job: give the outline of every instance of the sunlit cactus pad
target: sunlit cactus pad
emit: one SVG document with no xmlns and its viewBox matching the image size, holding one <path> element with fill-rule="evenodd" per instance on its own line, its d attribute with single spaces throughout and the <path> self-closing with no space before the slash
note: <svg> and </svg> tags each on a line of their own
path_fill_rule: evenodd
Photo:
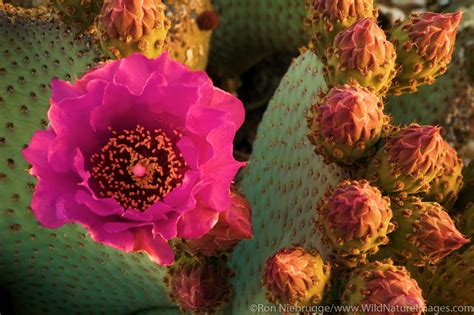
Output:
<svg viewBox="0 0 474 315">
<path fill-rule="evenodd" d="M 323 250 L 319 235 L 313 222 L 316 217 L 316 206 L 328 187 L 337 185 L 344 172 L 334 164 L 326 165 L 321 158 L 313 153 L 313 147 L 307 138 L 306 113 L 310 106 L 317 101 L 318 94 L 327 88 L 322 75 L 322 65 L 314 54 L 309 51 L 295 59 L 282 81 L 269 105 L 259 128 L 252 156 L 241 183 L 242 190 L 253 209 L 254 239 L 240 244 L 233 253 L 231 265 L 238 276 L 235 280 L 235 291 L 240 293 L 235 295 L 230 309 L 233 314 L 248 314 L 250 304 L 256 303 L 267 304 L 261 285 L 262 269 L 267 258 L 283 247 L 298 243 L 308 248 L 314 247 Z"/>
</svg>

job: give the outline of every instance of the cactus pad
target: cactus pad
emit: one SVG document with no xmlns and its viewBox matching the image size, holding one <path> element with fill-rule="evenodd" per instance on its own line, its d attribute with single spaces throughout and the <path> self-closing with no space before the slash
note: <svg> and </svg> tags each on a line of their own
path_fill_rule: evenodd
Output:
<svg viewBox="0 0 474 315">
<path fill-rule="evenodd" d="M 303 20 L 306 14 L 303 0 L 299 1 L 289 0 L 273 0 L 269 1 L 253 0 L 215 0 L 214 5 L 221 22 L 212 37 L 212 48 L 210 58 L 210 63 L 214 69 L 222 74 L 239 74 L 246 70 L 268 55 L 279 52 L 287 52 L 296 54 L 299 47 L 308 43 L 309 35 L 305 32 Z"/>
<path fill-rule="evenodd" d="M 281 82 L 268 107 L 260 126 L 254 146 L 253 154 L 246 169 L 240 186 L 253 210 L 254 240 L 242 242 L 236 247 L 231 259 L 231 264 L 237 275 L 234 288 L 236 293 L 231 307 L 234 314 L 246 314 L 251 303 L 267 303 L 260 282 L 265 261 L 280 248 L 299 243 L 306 248 L 318 248 L 323 257 L 328 254 L 321 247 L 320 237 L 313 223 L 316 216 L 316 206 L 329 186 L 337 186 L 344 171 L 335 164 L 326 165 L 320 156 L 316 155 L 306 136 L 308 131 L 305 121 L 306 113 L 310 106 L 316 102 L 318 94 L 326 89 L 322 72 L 322 65 L 313 53 L 308 51 L 295 60 Z"/>
</svg>

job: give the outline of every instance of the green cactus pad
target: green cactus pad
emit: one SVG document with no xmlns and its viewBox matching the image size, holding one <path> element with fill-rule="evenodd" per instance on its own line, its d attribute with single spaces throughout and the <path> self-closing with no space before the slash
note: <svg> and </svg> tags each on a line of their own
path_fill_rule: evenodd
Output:
<svg viewBox="0 0 474 315">
<path fill-rule="evenodd" d="M 462 211 L 466 208 L 469 203 L 474 203 L 474 193 L 473 195 L 474 187 L 474 162 L 471 161 L 468 165 L 464 167 L 463 172 L 463 182 L 464 180 L 463 186 L 458 196 L 455 206 L 456 210 Z"/>
<path fill-rule="evenodd" d="M 94 21 L 95 16 L 99 14 L 103 1 L 101 0 L 49 0 L 49 5 L 52 6 L 59 11 L 59 13 L 63 21 L 67 23 L 75 26 L 82 29 L 86 29 L 91 27 Z"/>
<path fill-rule="evenodd" d="M 232 255 L 231 266 L 237 274 L 234 285 L 235 294 L 231 309 L 233 314 L 248 314 L 250 305 L 254 303 L 267 304 L 261 283 L 262 271 L 266 260 L 281 248 L 298 243 L 307 249 L 317 248 L 323 256 L 328 254 L 327 249 L 322 248 L 320 238 L 314 223 L 316 216 L 316 206 L 328 188 L 338 184 L 343 174 L 343 170 L 335 164 L 326 165 L 320 156 L 316 155 L 307 137 L 306 112 L 317 100 L 318 94 L 326 89 L 322 71 L 323 66 L 313 53 L 308 51 L 295 60 L 282 80 L 271 101 L 260 125 L 251 158 L 243 176 L 241 188 L 252 208 L 253 212 L 254 240 L 241 242 Z"/>
<path fill-rule="evenodd" d="M 463 212 L 461 220 L 461 230 L 467 237 L 471 239 L 471 241 L 474 241 L 474 203 L 470 203 L 469 202 Z"/>
<path fill-rule="evenodd" d="M 306 15 L 304 1 L 284 0 L 273 0 L 269 1 L 255 0 L 214 0 L 214 6 L 220 17 L 220 25 L 213 34 L 210 61 L 212 67 L 223 74 L 239 74 L 258 62 L 265 56 L 278 52 L 290 52 L 296 54 L 299 47 L 305 45 L 309 39 L 309 35 L 305 32 L 303 22 Z"/>
<path fill-rule="evenodd" d="M 463 252 L 465 253 L 456 253 L 450 256 L 444 263 L 441 269 L 436 273 L 436 277 L 433 279 L 431 289 L 428 295 L 427 294 L 428 305 L 463 306 L 470 305 L 472 311 L 472 305 L 474 305 L 474 284 L 472 280 L 474 272 L 474 245 L 472 245 Z M 448 312 L 442 314 L 472 314 L 472 312 L 468 312 L 469 308 L 466 308 L 466 312 Z"/>
<path fill-rule="evenodd" d="M 28 11 L 30 15 L 26 16 L 25 11 L 6 6 L 0 12 L 0 108 L 2 113 L 0 119 L 0 231 L 0 287 L 10 293 L 15 314 L 69 314 L 75 312 L 83 314 L 98 313 L 123 314 L 161 306 L 172 306 L 168 300 L 162 281 L 165 271 L 154 263 L 144 254 L 127 254 L 92 241 L 82 227 L 71 224 L 55 230 L 42 228 L 36 220 L 29 207 L 35 180 L 26 171 L 28 167 L 21 154 L 22 148 L 29 142 L 34 131 L 46 127 L 50 93 L 49 83 L 53 77 L 69 80 L 73 80 L 78 77 L 98 60 L 100 54 L 92 45 L 90 38 L 85 37 L 77 38 L 74 30 L 59 23 L 32 16 L 35 11 Z"/>
</svg>

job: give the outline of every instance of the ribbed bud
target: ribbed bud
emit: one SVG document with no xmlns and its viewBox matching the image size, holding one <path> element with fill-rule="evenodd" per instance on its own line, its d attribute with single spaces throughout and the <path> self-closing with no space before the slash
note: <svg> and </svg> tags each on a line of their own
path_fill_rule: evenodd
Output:
<svg viewBox="0 0 474 315">
<path fill-rule="evenodd" d="M 113 57 L 122 58 L 127 56 L 135 52 L 139 52 L 150 58 L 155 58 L 161 53 L 164 48 L 166 35 L 169 27 L 169 23 L 164 14 L 165 8 L 161 0 L 107 0 L 102 7 L 102 12 L 99 18 L 99 28 L 101 35 L 101 45 L 105 52 Z"/>
<path fill-rule="evenodd" d="M 315 52 L 323 61 L 326 60 L 326 50 L 331 47 L 337 34 L 350 26 L 355 22 L 360 19 L 368 17 L 377 18 L 377 12 L 373 7 L 373 0 L 306 0 L 306 7 L 307 17 L 305 24 L 312 38 L 314 44 Z"/>
<path fill-rule="evenodd" d="M 331 89 L 322 102 L 311 107 L 308 122 L 310 130 L 309 138 L 316 147 L 316 152 L 321 153 L 330 160 L 351 164 L 365 155 L 375 144 L 379 140 L 384 125 L 388 119 L 383 113 L 383 104 L 379 97 L 370 91 L 357 85 L 345 85 Z"/>
<path fill-rule="evenodd" d="M 325 70 L 330 85 L 343 84 L 351 80 L 356 80 L 359 84 L 372 90 L 380 94 L 384 94 L 388 89 L 395 74 L 395 62 L 396 56 L 394 47 L 386 38 L 384 31 L 379 27 L 373 18 L 366 18 L 356 22 L 346 30 L 338 34 L 335 39 L 334 45 L 328 58 L 328 64 Z"/>
<path fill-rule="evenodd" d="M 398 72 L 391 89 L 394 94 L 398 94 L 406 92 L 415 92 L 418 86 L 433 83 L 436 77 L 442 74 L 446 71 L 452 55 L 453 54 L 457 30 L 462 17 L 462 12 L 450 13 L 437 13 L 425 12 L 427 13 L 412 14 L 407 20 L 392 31 L 391 40 L 396 43 Z"/>
<path fill-rule="evenodd" d="M 324 294 L 330 283 L 329 279 L 331 269 L 329 263 L 324 263 L 319 253 L 316 250 L 308 251 L 301 247 L 283 248 L 268 259 L 265 265 L 263 273 L 262 284 L 266 290 L 268 300 L 272 303 L 290 304 L 299 306 L 320 304 L 323 300 Z"/>
<path fill-rule="evenodd" d="M 441 168 L 435 178 L 429 183 L 430 187 L 428 193 L 421 195 L 425 201 L 436 201 L 448 209 L 452 207 L 463 185 L 463 177 L 462 173 L 463 167 L 463 161 L 458 155 L 456 150 L 445 141 L 443 142 L 445 155 Z"/>
<path fill-rule="evenodd" d="M 230 279 L 233 274 L 231 270 L 227 268 L 223 262 L 219 260 L 193 260 L 189 261 L 178 262 L 177 266 L 173 266 L 169 276 L 168 282 L 171 298 L 176 301 L 182 311 L 190 311 L 194 313 L 211 313 L 215 312 L 224 304 L 230 302 L 232 291 L 232 287 L 230 283 Z"/>
<path fill-rule="evenodd" d="M 218 221 L 210 231 L 202 237 L 198 239 L 188 239 L 184 240 L 185 247 L 192 255 L 201 254 L 207 256 L 215 256 L 224 253 L 229 254 L 240 240 L 253 238 L 251 208 L 243 196 L 236 191 L 231 191 L 232 206 L 229 210 L 219 213 Z"/>
<path fill-rule="evenodd" d="M 439 127 L 427 125 L 421 126 L 417 124 L 412 124 L 404 128 L 394 131 L 384 146 L 376 155 L 369 165 L 367 172 L 367 178 L 388 193 L 404 192 L 411 194 L 429 191 L 429 184 L 434 177 L 438 174 L 446 154 L 444 150 L 444 141 L 441 136 Z"/>
<path fill-rule="evenodd" d="M 396 314 L 415 315 L 422 314 L 425 303 L 422 295 L 422 291 L 415 280 L 411 278 L 409 272 L 403 267 L 394 265 L 389 259 L 383 262 L 377 261 L 370 263 L 351 272 L 349 280 L 344 291 L 342 299 L 343 305 L 348 305 L 352 307 L 365 305 L 364 310 L 357 313 L 362 315 L 369 314 Z M 393 311 L 397 309 L 401 311 Z"/>
<path fill-rule="evenodd" d="M 370 186 L 366 180 L 359 181 L 345 181 L 341 183 L 333 190 L 328 192 L 323 201 L 318 208 L 321 231 L 325 238 L 329 239 L 338 256 L 337 258 L 349 266 L 354 267 L 359 261 L 364 261 L 367 255 L 377 252 L 379 245 L 385 245 L 388 241 L 387 234 L 393 230 L 393 226 L 390 222 L 392 215 L 389 198 L 383 197 L 381 193 L 377 188 Z"/>
<path fill-rule="evenodd" d="M 390 251 L 400 256 L 400 259 L 406 260 L 415 265 L 420 266 L 428 264 L 436 264 L 445 257 L 462 246 L 469 241 L 461 234 L 448 214 L 442 206 L 435 202 L 424 202 L 417 198 L 413 197 L 402 202 L 394 211 L 394 220 L 397 224 L 397 228 L 391 235 L 391 241 L 389 247 Z"/>
</svg>

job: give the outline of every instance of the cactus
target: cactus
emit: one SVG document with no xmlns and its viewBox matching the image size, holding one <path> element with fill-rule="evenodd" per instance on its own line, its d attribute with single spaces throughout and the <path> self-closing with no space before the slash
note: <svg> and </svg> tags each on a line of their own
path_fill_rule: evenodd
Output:
<svg viewBox="0 0 474 315">
<path fill-rule="evenodd" d="M 359 307 L 359 312 L 347 312 L 347 314 L 422 314 L 425 303 L 421 290 L 415 280 L 411 278 L 409 273 L 403 266 L 395 266 L 391 260 L 386 260 L 382 262 L 378 261 L 370 263 L 355 270 L 351 274 L 342 297 L 342 301 L 344 305 Z M 367 309 L 364 309 L 364 304 Z M 404 310 L 399 309 L 404 308 Z"/>
<path fill-rule="evenodd" d="M 327 81 L 332 85 L 343 84 L 355 80 L 361 85 L 370 89 L 377 93 L 384 94 L 388 89 L 395 74 L 395 60 L 396 56 L 394 47 L 386 38 L 385 34 L 373 18 L 365 18 L 354 23 L 346 30 L 339 33 L 335 38 L 334 43 L 332 48 L 328 50 L 328 64 L 326 68 Z"/>
<path fill-rule="evenodd" d="M 222 75 L 239 75 L 265 57 L 275 53 L 290 53 L 296 55 L 299 47 L 307 44 L 309 37 L 304 28 L 303 22 L 305 15 L 304 1 L 284 0 L 261 1 L 257 0 L 215 0 L 214 5 L 221 21 L 220 25 L 213 34 L 210 58 L 210 65 L 213 71 Z"/>
<path fill-rule="evenodd" d="M 171 53 L 171 57 L 195 70 L 202 70 L 206 69 L 212 32 L 219 18 L 213 9 L 212 4 L 210 0 L 163 0 L 167 8 L 165 13 L 167 17 L 171 22 L 171 26 L 168 32 L 166 47 Z M 206 27 L 202 23 L 210 24 Z"/>
<path fill-rule="evenodd" d="M 2 206 L 0 210 L 0 245 L 0 286 L 10 292 L 13 311 L 20 314 L 61 314 L 74 312 L 83 313 L 128 313 L 154 307 L 172 307 L 166 297 L 165 286 L 161 283 L 166 270 L 157 266 L 145 254 L 126 254 L 93 241 L 87 236 L 87 231 L 71 223 L 54 231 L 41 227 L 31 212 L 30 203 L 34 180 L 27 172 L 28 165 L 21 156 L 21 151 L 36 129 L 47 126 L 46 113 L 49 106 L 50 90 L 49 83 L 53 77 L 71 80 L 78 77 L 99 60 L 100 52 L 92 45 L 92 39 L 87 36 L 78 36 L 78 30 L 51 19 L 51 15 L 43 10 L 31 10 L 17 9 L 5 4 L 0 10 L 0 44 L 2 55 L 0 62 L 0 107 L 2 111 L 0 118 L 0 152 L 2 164 L 0 171 L 0 198 Z"/>
<path fill-rule="evenodd" d="M 81 29 L 86 29 L 92 27 L 95 18 L 100 12 L 103 0 L 49 0 L 49 4 L 59 11 L 59 13 L 64 22 L 76 26 Z"/>
<path fill-rule="evenodd" d="M 464 184 L 458 196 L 455 206 L 456 209 L 461 211 L 466 208 L 469 203 L 474 202 L 474 196 L 472 192 L 474 191 L 474 162 L 471 161 L 468 166 L 464 168 L 462 173 L 463 175 Z"/>
<path fill-rule="evenodd" d="M 474 240 L 474 203 L 470 202 L 472 203 L 468 203 L 463 212 L 462 216 L 462 220 L 461 230 L 466 236 L 472 240 Z"/>
<path fill-rule="evenodd" d="M 112 58 L 123 58 L 135 52 L 139 52 L 150 58 L 155 58 L 164 50 L 166 35 L 170 26 L 170 21 L 165 18 L 165 7 L 160 0 L 147 0 L 143 1 L 135 0 L 131 1 L 117 0 L 108 0 L 103 5 L 98 25 L 101 46 L 104 52 Z"/>
<path fill-rule="evenodd" d="M 178 261 L 169 269 L 169 275 L 165 278 L 165 282 L 168 283 L 170 290 L 170 298 L 175 301 L 179 305 L 182 312 L 190 311 L 194 314 L 203 314 L 214 313 L 224 304 L 230 302 L 232 291 L 232 287 L 230 283 L 230 279 L 233 275 L 232 271 L 226 266 L 224 261 L 215 258 L 199 259 L 182 256 L 180 261 Z"/>
<path fill-rule="evenodd" d="M 322 233 L 332 245 L 335 249 L 337 253 L 337 258 L 341 259 L 347 266 L 354 267 L 360 261 L 364 262 L 367 254 L 372 254 L 378 251 L 378 245 L 385 245 L 388 241 L 387 234 L 393 230 L 393 226 L 390 222 L 392 216 L 392 212 L 390 208 L 390 201 L 387 197 L 383 197 L 379 190 L 375 187 L 371 187 L 367 181 L 363 180 L 361 181 L 345 181 L 339 184 L 334 190 L 330 190 L 319 206 L 319 213 L 320 221 L 318 224 Z"/>
<path fill-rule="evenodd" d="M 429 190 L 429 184 L 439 172 L 441 164 L 445 157 L 444 142 L 440 134 L 440 129 L 432 126 L 421 126 L 417 124 L 412 124 L 392 133 L 382 149 L 379 150 L 374 158 L 370 163 L 367 169 L 366 175 L 369 180 L 380 187 L 387 193 L 394 193 L 403 192 L 409 194 L 417 193 Z"/>
<path fill-rule="evenodd" d="M 329 263 L 325 263 L 317 250 L 313 250 L 307 251 L 301 247 L 282 248 L 267 260 L 264 268 L 262 280 L 263 287 L 267 290 L 267 298 L 271 303 L 288 304 L 298 306 L 303 306 L 318 305 L 322 303 L 328 290 L 330 282 L 331 267 Z"/>
<path fill-rule="evenodd" d="M 324 155 L 329 160 L 341 161 L 350 164 L 366 155 L 369 150 L 377 143 L 381 135 L 383 126 L 387 123 L 388 119 L 383 113 L 383 103 L 378 97 L 367 89 L 358 86 L 344 85 L 344 86 L 331 89 L 328 94 L 323 100 L 321 104 L 313 105 L 310 109 L 310 117 L 308 117 L 308 123 L 310 131 L 309 139 L 316 147 L 317 152 Z"/>
<path fill-rule="evenodd" d="M 410 125 L 379 141 L 387 121 L 380 98 L 385 95 L 395 74 L 395 51 L 373 19 L 376 14 L 371 7 L 364 7 L 358 14 L 369 17 L 350 26 L 349 19 L 335 22 L 334 29 L 348 28 L 337 36 L 334 47 L 328 49 L 328 66 L 324 67 L 311 51 L 306 51 L 294 61 L 275 94 L 261 123 L 248 169 L 242 172 L 241 186 L 254 210 L 255 241 L 239 243 L 230 259 L 226 255 L 236 244 L 237 239 L 249 236 L 248 218 L 236 237 L 232 236 L 232 220 L 224 217 L 204 238 L 178 243 L 188 249 L 171 269 L 167 283 L 163 284 L 164 269 L 153 264 L 144 255 L 123 253 L 92 242 L 80 227 L 69 225 L 54 231 L 45 231 L 35 221 L 28 207 L 33 184 L 24 171 L 29 167 L 21 160 L 19 152 L 37 126 L 34 122 L 39 119 L 45 128 L 49 80 L 53 77 L 72 78 L 85 71 L 87 63 L 96 63 L 99 53 L 86 35 L 76 39 L 76 27 L 64 34 L 65 27 L 44 14 L 31 21 L 20 17 L 23 11 L 0 13 L 2 26 L 0 44 L 5 57 L 0 62 L 0 88 L 7 92 L 0 96 L 0 107 L 5 107 L 4 133 L 0 135 L 0 151 L 6 164 L 0 171 L 0 196 L 5 208 L 2 225 L 7 234 L 0 236 L 0 286 L 11 293 L 15 311 L 41 313 L 90 312 L 151 314 L 177 311 L 164 297 L 167 288 L 182 309 L 196 313 L 213 312 L 230 299 L 230 269 L 224 265 L 227 258 L 240 276 L 233 282 L 238 293 L 228 311 L 237 314 L 246 314 L 251 303 L 266 303 L 260 283 L 266 260 L 278 249 L 297 243 L 301 246 L 281 251 L 269 259 L 263 283 L 270 292 L 270 301 L 306 305 L 318 303 L 339 293 L 337 288 L 325 295 L 329 279 L 329 266 L 322 261 L 330 256 L 330 251 L 322 245 L 327 239 L 338 249 L 336 253 L 354 265 L 387 241 L 387 233 L 391 231 L 389 201 L 364 180 L 345 182 L 332 190 L 352 168 L 330 163 L 329 158 L 348 165 L 376 154 L 364 173 L 387 194 L 391 193 L 395 204 L 408 208 L 407 194 L 418 194 L 427 200 L 435 200 L 451 206 L 461 185 L 459 180 L 462 164 L 453 151 L 441 138 L 439 129 L 431 126 Z M 122 13 L 119 0 L 111 0 L 105 4 L 100 25 L 102 44 L 123 56 L 144 47 L 143 42 L 151 37 L 159 44 L 156 50 L 168 49 L 176 59 L 196 69 L 205 69 L 211 31 L 222 21 L 214 36 L 213 68 L 222 74 L 241 72 L 263 57 L 276 52 L 293 52 L 308 39 L 302 30 L 303 1 L 276 0 L 269 3 L 253 0 L 216 0 L 214 12 L 209 0 L 165 0 L 166 11 L 159 0 L 139 2 L 147 13 L 140 21 L 140 11 L 130 27 L 114 19 Z M 436 262 L 466 242 L 449 217 L 438 204 L 418 201 L 421 205 L 406 219 L 407 210 L 396 209 L 399 228 L 386 250 L 409 252 L 416 265 Z M 359 266 L 350 277 L 343 299 L 345 304 L 416 305 L 415 314 L 424 304 L 420 289 L 406 271 L 387 261 Z M 274 290 L 284 288 L 274 270 L 296 265 L 301 268 L 284 294 Z M 363 98 L 347 103 L 331 102 L 332 92 L 347 89 Z M 306 137 L 308 130 L 304 120 L 309 109 L 312 113 L 310 139 L 327 158 L 314 154 L 314 147 Z M 340 213 L 349 208 L 366 227 L 342 220 Z M 329 45 L 336 32 L 325 32 L 318 36 Z M 320 98 L 328 91 L 323 76 L 324 72 L 332 89 L 324 102 Z M 354 118 L 359 111 L 366 111 L 364 124 Z M 337 191 L 333 198 L 323 200 L 325 191 Z M 56 67 L 71 62 L 68 73 Z M 321 253 L 306 252 L 301 248 L 319 248 Z M 350 206 L 351 197 L 356 199 L 361 208 Z M 161 22 L 159 30 L 155 28 L 154 13 Z M 165 42 L 167 18 L 172 22 Z M 40 73 L 34 68 L 38 62 L 45 70 Z M 324 59 L 321 45 L 314 50 Z M 281 254 L 288 254 L 289 259 L 281 263 Z M 344 237 L 335 234 L 339 228 L 344 230 Z M 336 198 L 339 207 L 329 207 Z M 321 231 L 316 230 L 314 221 L 319 222 Z M 321 19 L 330 24 L 329 15 Z M 315 274 L 322 281 L 315 284 Z M 25 69 L 19 65 L 30 61 Z M 314 211 L 321 201 L 320 212 Z"/>
<path fill-rule="evenodd" d="M 429 305 L 460 306 L 471 306 L 471 308 L 456 314 L 472 314 L 472 306 L 474 303 L 474 284 L 472 280 L 472 276 L 474 272 L 474 245 L 472 245 L 464 251 L 464 253 L 457 253 L 450 256 L 443 264 L 432 281 L 432 287 L 427 296 Z M 450 314 L 454 314 L 453 310 Z"/>
<path fill-rule="evenodd" d="M 262 269 L 268 257 L 272 256 L 278 249 L 299 243 L 303 248 L 318 248 L 322 256 L 327 258 L 328 251 L 321 246 L 320 236 L 312 222 L 316 215 L 315 211 L 317 204 L 329 186 L 336 186 L 345 172 L 335 164 L 326 165 L 320 157 L 314 154 L 313 147 L 306 138 L 307 128 L 304 120 L 307 110 L 317 99 L 319 92 L 327 90 L 323 78 L 323 67 L 321 63 L 311 51 L 307 51 L 295 60 L 281 82 L 267 109 L 259 128 L 252 155 L 247 167 L 244 171 L 240 186 L 253 210 L 254 240 L 246 242 L 241 242 L 233 252 L 230 263 L 238 275 L 234 283 L 236 293 L 232 304 L 228 311 L 237 314 L 247 314 L 250 303 L 267 303 L 260 282 Z"/>
<path fill-rule="evenodd" d="M 413 14 L 404 22 L 394 29 L 391 34 L 391 39 L 396 43 L 398 71 L 392 86 L 391 91 L 396 95 L 406 92 L 415 92 L 418 85 L 426 84 L 433 84 L 435 77 L 445 73 L 453 52 L 457 29 L 462 17 L 462 12 L 442 14 L 426 12 L 428 13 Z"/>
<path fill-rule="evenodd" d="M 462 168 L 463 170 L 463 161 L 458 156 L 456 150 L 451 147 L 447 142 L 443 142 L 444 146 L 444 150 L 446 153 L 445 157 L 442 163 L 440 171 L 433 180 L 429 183 L 430 187 L 428 193 L 422 194 L 422 198 L 426 201 L 435 201 L 448 209 L 452 207 L 457 198 L 458 194 L 462 187 L 463 183 Z"/>
<path fill-rule="evenodd" d="M 377 11 L 373 7 L 373 0 L 338 0 L 334 1 L 322 0 L 306 0 L 306 5 L 307 17 L 305 21 L 305 25 L 311 35 L 311 39 L 314 45 L 314 51 L 321 60 L 325 60 L 326 56 L 326 49 L 331 47 L 337 34 L 349 27 L 355 22 L 363 18 L 369 17 L 377 19 Z"/>
<path fill-rule="evenodd" d="M 428 264 L 436 264 L 445 257 L 465 244 L 469 242 L 457 229 L 449 215 L 437 202 L 425 202 L 416 197 L 410 197 L 409 199 L 398 202 L 394 210 L 394 220 L 397 226 L 395 230 L 390 236 L 390 243 L 388 247 L 389 251 L 399 256 L 399 260 L 403 262 L 408 261 L 416 266 L 422 266 Z"/>
</svg>

